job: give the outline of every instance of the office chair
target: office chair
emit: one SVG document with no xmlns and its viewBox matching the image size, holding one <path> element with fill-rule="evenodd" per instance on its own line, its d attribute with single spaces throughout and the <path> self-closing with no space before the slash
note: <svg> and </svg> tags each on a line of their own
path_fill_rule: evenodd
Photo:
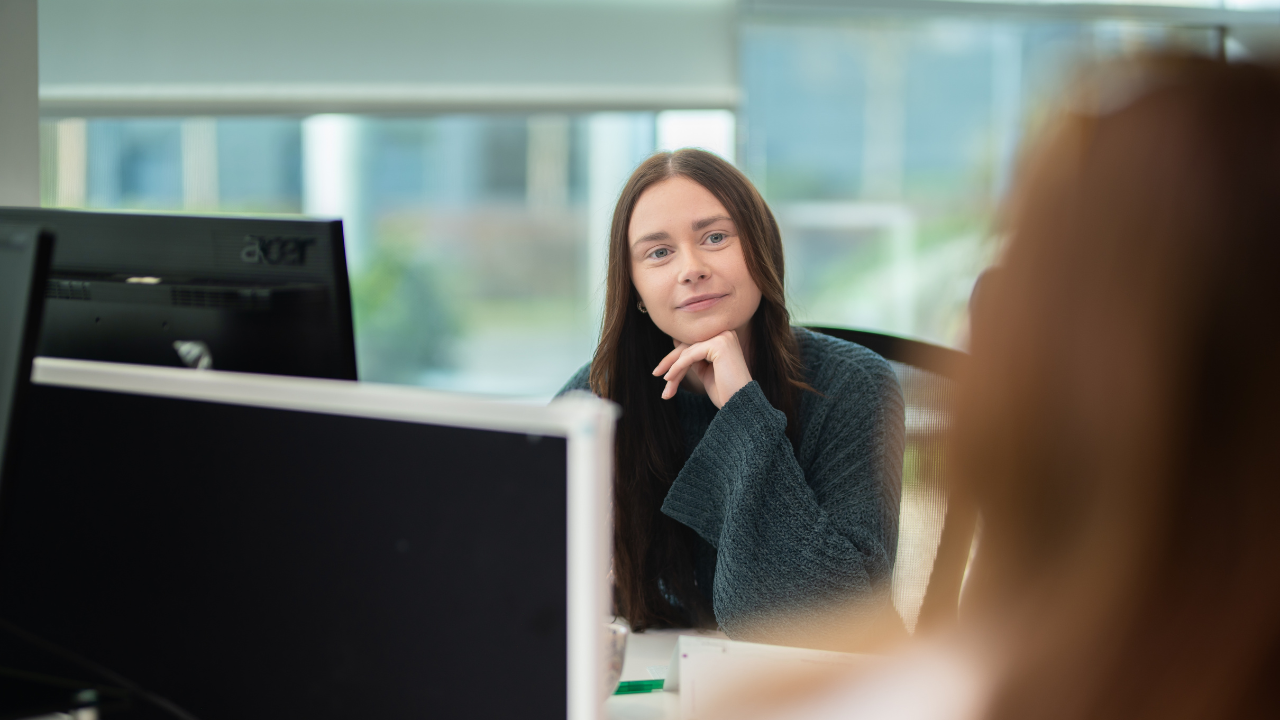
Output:
<svg viewBox="0 0 1280 720">
<path fill-rule="evenodd" d="M 909 631 L 918 632 L 945 625 L 956 618 L 960 590 L 969 557 L 976 514 L 971 504 L 950 498 L 946 479 L 945 437 L 952 410 L 951 405 L 957 371 L 968 361 L 967 353 L 923 342 L 870 331 L 812 326 L 808 329 L 862 345 L 888 360 L 902 388 L 905 402 L 906 438 L 898 544 L 892 584 L 893 602 Z"/>
</svg>

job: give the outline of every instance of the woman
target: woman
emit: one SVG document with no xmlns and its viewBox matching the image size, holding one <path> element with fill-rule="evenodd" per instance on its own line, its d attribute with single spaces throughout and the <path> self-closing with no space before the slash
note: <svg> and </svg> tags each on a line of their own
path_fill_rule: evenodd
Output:
<svg viewBox="0 0 1280 720">
<path fill-rule="evenodd" d="M 1094 76 L 1032 155 L 1016 186 L 1008 221 L 1009 245 L 973 316 L 971 374 L 963 384 L 953 440 L 959 485 L 980 507 L 983 529 L 956 632 L 917 649 L 876 675 L 766 713 L 792 720 L 851 717 L 1121 719 L 1280 718 L 1280 572 L 1280 481 L 1275 448 L 1280 429 L 1280 74 L 1275 68 L 1180 57 L 1158 57 L 1107 68 Z"/>
<path fill-rule="evenodd" d="M 784 299 L 782 244 L 775 220 L 759 194 L 735 167 L 709 152 L 688 149 L 654 155 L 638 168 L 623 189 L 612 220 L 604 327 L 594 358 L 564 388 L 589 390 L 622 406 L 615 451 L 614 516 L 614 574 L 617 609 L 637 631 L 650 627 L 718 626 L 734 638 L 830 646 L 838 640 L 823 634 L 821 618 L 830 613 L 888 616 L 888 591 L 896 548 L 904 429 L 902 396 L 888 363 L 863 347 L 791 327 Z"/>
</svg>

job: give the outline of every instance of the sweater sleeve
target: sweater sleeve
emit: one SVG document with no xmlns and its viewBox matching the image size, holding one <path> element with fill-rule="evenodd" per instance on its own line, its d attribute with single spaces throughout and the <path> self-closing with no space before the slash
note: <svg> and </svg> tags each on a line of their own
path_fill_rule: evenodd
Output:
<svg viewBox="0 0 1280 720">
<path fill-rule="evenodd" d="M 757 382 L 751 382 L 728 400 L 718 413 L 672 485 L 661 511 L 695 530 L 718 550 L 712 596 L 717 622 L 729 636 L 764 641 L 785 637 L 790 624 L 801 623 L 821 612 L 861 607 L 870 615 L 886 607 L 896 545 L 904 437 L 903 403 L 900 390 L 886 362 L 875 358 L 884 367 L 852 372 L 813 401 L 801 439 L 802 467 L 785 432 L 786 415 L 770 405 Z"/>
</svg>

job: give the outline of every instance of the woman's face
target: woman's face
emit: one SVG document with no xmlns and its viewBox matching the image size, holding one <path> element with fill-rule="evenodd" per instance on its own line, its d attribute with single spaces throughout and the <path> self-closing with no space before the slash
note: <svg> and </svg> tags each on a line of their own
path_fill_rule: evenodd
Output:
<svg viewBox="0 0 1280 720">
<path fill-rule="evenodd" d="M 657 327 L 679 342 L 690 344 L 707 340 L 727 330 L 737 330 L 742 343 L 749 342 L 749 323 L 760 303 L 761 293 L 747 269 L 741 239 L 727 211 L 707 189 L 686 177 L 678 176 L 651 185 L 637 200 L 628 229 L 631 274 L 634 285 Z"/>
</svg>

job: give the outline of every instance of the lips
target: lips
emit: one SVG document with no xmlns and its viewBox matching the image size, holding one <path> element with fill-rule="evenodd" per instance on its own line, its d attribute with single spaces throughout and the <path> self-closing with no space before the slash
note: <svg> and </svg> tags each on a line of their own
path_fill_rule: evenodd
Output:
<svg viewBox="0 0 1280 720">
<path fill-rule="evenodd" d="M 697 312 L 712 307 L 728 294 L 703 294 L 691 297 L 685 300 L 682 304 L 678 306 L 678 309 L 690 312 Z"/>
</svg>

